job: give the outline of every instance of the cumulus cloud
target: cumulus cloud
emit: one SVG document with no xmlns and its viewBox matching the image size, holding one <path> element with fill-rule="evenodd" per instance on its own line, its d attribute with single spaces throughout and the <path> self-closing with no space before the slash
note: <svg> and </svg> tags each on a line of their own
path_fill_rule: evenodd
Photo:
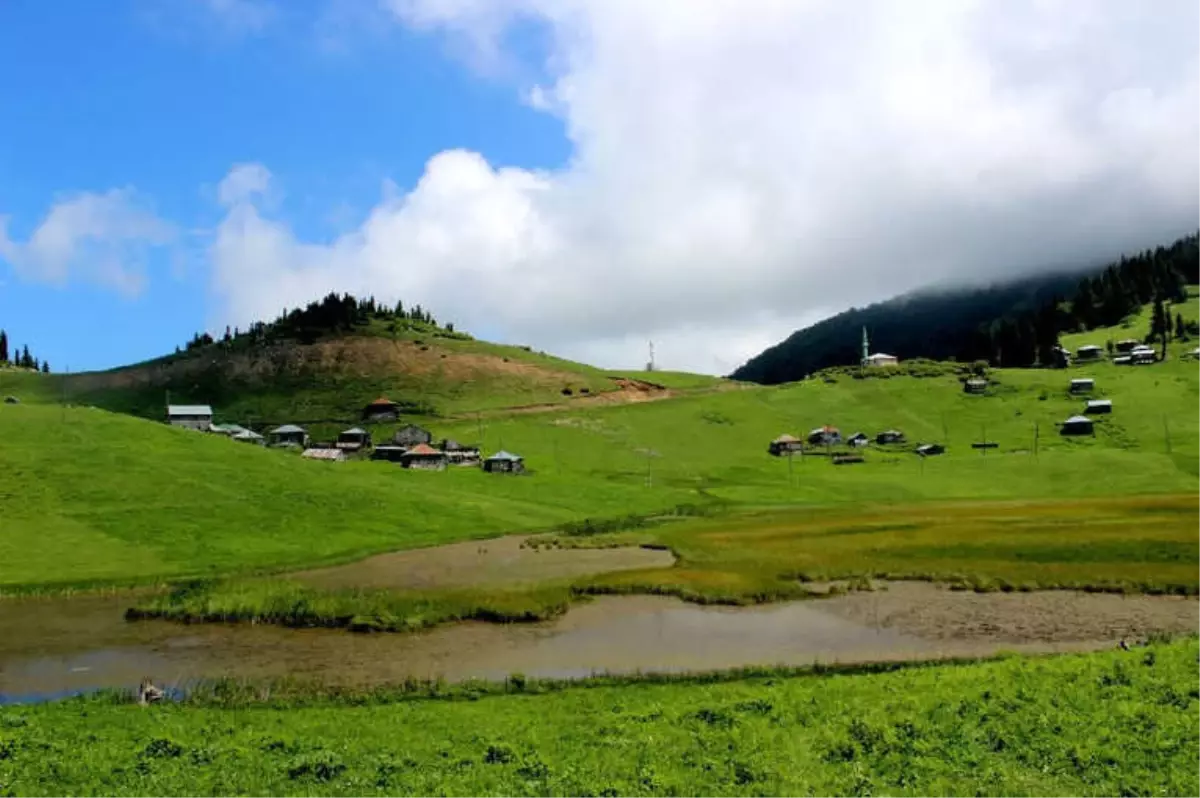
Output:
<svg viewBox="0 0 1200 798">
<path fill-rule="evenodd" d="M 14 241 L 8 234 L 9 217 L 0 217 L 0 257 L 12 264 L 20 278 L 60 285 L 79 279 L 110 288 L 130 297 L 140 294 L 145 285 L 147 259 L 151 250 L 171 243 L 176 237 L 176 230 L 144 206 L 131 189 L 114 189 L 104 193 L 81 193 L 56 202 L 25 242 Z"/>
<path fill-rule="evenodd" d="M 514 26 L 532 22 L 549 32 L 548 81 L 514 88 L 514 98 L 561 118 L 574 150 L 568 164 L 549 172 L 499 167 L 463 150 L 435 154 L 415 187 L 386 193 L 358 229 L 330 243 L 303 242 L 256 201 L 266 170 L 231 172 L 228 212 L 212 249 L 217 291 L 225 298 L 228 321 L 244 322 L 335 289 L 421 303 L 466 328 L 496 330 L 506 339 L 615 366 L 638 365 L 653 338 L 663 366 L 723 373 L 795 328 L 824 314 L 921 286 L 1009 277 L 1049 265 L 1073 265 L 1165 240 L 1195 228 L 1198 212 L 1198 11 L 1194 1 L 1145 4 L 1043 0 L 892 2 L 665 0 L 385 0 L 396 20 L 490 54 L 503 48 Z"/>
</svg>

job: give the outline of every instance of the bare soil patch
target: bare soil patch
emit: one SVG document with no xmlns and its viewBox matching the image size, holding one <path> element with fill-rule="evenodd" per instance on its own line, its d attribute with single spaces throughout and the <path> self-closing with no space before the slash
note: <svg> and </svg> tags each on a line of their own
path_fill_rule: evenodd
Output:
<svg viewBox="0 0 1200 798">
<path fill-rule="evenodd" d="M 482 541 L 474 541 L 380 555 L 349 564 L 300 572 L 290 575 L 297 580 L 320 588 L 380 588 L 441 589 L 510 586 L 576 578 L 614 571 L 669 567 L 675 563 L 672 552 L 631 547 L 600 549 L 558 549 L 523 547 L 526 536 L 510 536 Z"/>
<path fill-rule="evenodd" d="M 1011 593 L 956 591 L 926 582 L 891 582 L 872 592 L 856 592 L 820 600 L 819 607 L 846 619 L 930 640 L 1035 643 L 1135 640 L 1158 631 L 1173 634 L 1196 632 L 1200 623 L 1200 604 L 1194 597 L 1104 594 L 1062 590 Z"/>
</svg>

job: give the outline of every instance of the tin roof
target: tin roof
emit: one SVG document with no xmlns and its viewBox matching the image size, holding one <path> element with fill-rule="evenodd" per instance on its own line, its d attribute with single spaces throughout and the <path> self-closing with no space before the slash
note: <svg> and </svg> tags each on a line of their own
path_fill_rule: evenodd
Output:
<svg viewBox="0 0 1200 798">
<path fill-rule="evenodd" d="M 1092 350 L 1099 350 L 1102 348 L 1097 345 L 1085 345 L 1078 347 L 1077 351 Z"/>
<path fill-rule="evenodd" d="M 302 456 L 309 459 L 330 460 L 341 460 L 345 458 L 344 454 L 341 450 L 335 449 L 307 449 L 302 452 Z"/>
<path fill-rule="evenodd" d="M 260 440 L 264 437 L 248 429 L 244 429 L 231 436 L 234 440 Z"/>
<path fill-rule="evenodd" d="M 790 443 L 799 442 L 799 439 L 789 434 L 782 434 L 773 441 L 775 443 Z"/>
<path fill-rule="evenodd" d="M 1086 405 L 1089 407 L 1112 406 L 1112 400 L 1108 399 L 1097 399 L 1095 400 L 1089 400 Z"/>
<path fill-rule="evenodd" d="M 345 430 L 339 434 L 346 435 L 362 435 L 366 434 L 365 430 L 357 427 L 355 427 Z"/>
<path fill-rule="evenodd" d="M 1063 423 L 1068 424 L 1077 424 L 1081 423 L 1090 425 L 1094 422 L 1085 416 L 1076 415 L 1069 418 Z"/>
<path fill-rule="evenodd" d="M 1094 383 L 1094 378 L 1076 378 L 1069 381 L 1074 384 Z"/>
<path fill-rule="evenodd" d="M 168 405 L 167 410 L 168 416 L 184 416 L 203 415 L 212 416 L 212 408 L 208 405 Z"/>
<path fill-rule="evenodd" d="M 292 424 L 285 424 L 270 430 L 270 434 L 287 434 L 302 433 L 306 432 L 302 427 Z"/>
<path fill-rule="evenodd" d="M 393 407 L 396 403 L 382 396 L 369 403 L 368 407 L 381 406 Z"/>
<path fill-rule="evenodd" d="M 519 461 L 523 459 L 523 458 L 517 455 L 502 450 L 487 458 L 489 460 L 498 460 Z"/>
</svg>

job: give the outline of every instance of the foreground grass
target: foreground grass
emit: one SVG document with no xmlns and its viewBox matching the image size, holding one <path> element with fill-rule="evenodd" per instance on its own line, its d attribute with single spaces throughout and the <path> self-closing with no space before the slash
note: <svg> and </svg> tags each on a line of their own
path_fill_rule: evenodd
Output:
<svg viewBox="0 0 1200 798">
<path fill-rule="evenodd" d="M 0 789 L 12 794 L 221 794 L 670 795 L 853 794 L 930 795 L 1196 795 L 1200 737 L 1195 665 L 1200 648 L 1194 638 L 1144 649 L 908 669 L 881 674 L 751 678 L 732 682 L 598 686 L 537 695 L 504 695 L 457 701 L 421 700 L 384 704 L 350 698 L 294 708 L 167 705 L 146 709 L 99 698 L 6 709 L 0 716 Z"/>
</svg>

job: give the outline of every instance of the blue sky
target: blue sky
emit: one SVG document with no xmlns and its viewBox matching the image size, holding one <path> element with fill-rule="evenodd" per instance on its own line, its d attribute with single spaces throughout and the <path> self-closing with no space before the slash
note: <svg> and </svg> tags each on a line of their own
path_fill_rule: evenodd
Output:
<svg viewBox="0 0 1200 798">
<path fill-rule="evenodd" d="M 247 324 L 335 290 L 421 305 L 479 337 L 525 345 L 614 369 L 642 365 L 651 339 L 660 367 L 724 374 L 799 327 L 837 311 L 928 286 L 989 282 L 1065 264 L 1096 262 L 1190 233 L 1200 213 L 1199 7 L 1194 1 L 1051 3 L 1030 0 L 931 3 L 741 0 L 0 0 L 0 327 L 60 371 L 110 367 L 163 354 L 199 330 Z"/>
<path fill-rule="evenodd" d="M 61 286 L 21 277 L 0 259 L 0 327 L 59 369 L 79 370 L 113 366 L 161 354 L 212 323 L 205 249 L 222 211 L 215 201 L 216 186 L 234 163 L 269 162 L 274 173 L 286 176 L 287 198 L 279 213 L 303 239 L 325 240 L 358 223 L 379 198 L 384 179 L 408 186 L 419 178 L 429 157 L 445 148 L 464 147 L 481 153 L 491 162 L 537 168 L 557 166 L 570 154 L 560 121 L 523 105 L 507 83 L 481 75 L 469 64 L 454 58 L 434 35 L 398 27 L 352 30 L 345 42 L 322 40 L 315 27 L 324 4 L 301 0 L 260 28 L 225 20 L 199 5 L 181 14 L 167 11 L 184 3 L 129 0 L 50 2 L 20 0 L 0 3 L 0 163 L 0 215 L 9 216 L 9 236 L 24 241 L 58 198 L 131 186 L 154 213 L 179 227 L 178 245 L 151 255 L 145 291 L 132 298 L 80 281 Z"/>
</svg>

